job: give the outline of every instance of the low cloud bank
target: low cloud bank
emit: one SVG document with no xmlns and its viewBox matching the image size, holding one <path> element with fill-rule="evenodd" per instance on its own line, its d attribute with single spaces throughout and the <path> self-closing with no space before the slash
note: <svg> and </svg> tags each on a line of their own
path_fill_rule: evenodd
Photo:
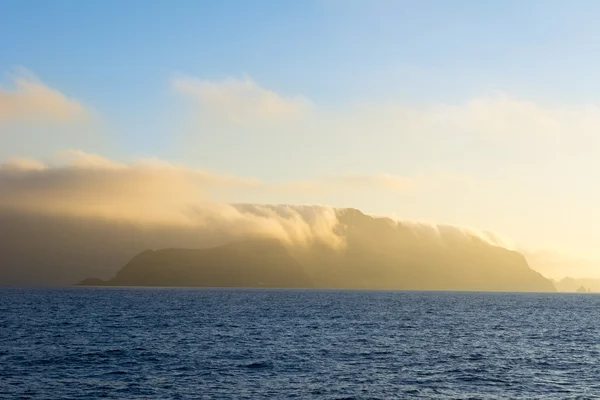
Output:
<svg viewBox="0 0 600 400">
<path fill-rule="evenodd" d="M 256 180 L 239 178 L 152 160 L 144 160 L 130 164 L 124 164 L 78 151 L 69 151 L 60 155 L 54 163 L 43 164 L 35 160 L 23 159 L 13 159 L 0 166 L 0 209 L 37 214 L 65 215 L 75 217 L 96 217 L 131 221 L 144 225 L 155 225 L 195 227 L 225 233 L 232 237 L 265 236 L 275 237 L 291 244 L 307 244 L 316 240 L 338 247 L 342 242 L 334 232 L 337 221 L 334 208 L 325 206 L 249 205 L 236 205 L 215 201 L 213 197 L 235 190 L 254 188 L 259 184 Z"/>
<path fill-rule="evenodd" d="M 396 289 L 413 270 L 425 279 L 422 283 L 433 282 L 444 288 L 444 276 L 468 276 L 461 266 L 466 262 L 471 263 L 473 277 L 483 277 L 480 267 L 494 272 L 506 262 L 521 271 L 527 270 L 524 259 L 516 253 L 505 251 L 506 241 L 492 233 L 461 227 L 370 216 L 355 209 L 316 205 L 282 205 L 245 203 L 229 195 L 260 191 L 270 192 L 281 188 L 258 181 L 152 160 L 123 163 L 78 151 L 67 151 L 44 163 L 33 159 L 11 159 L 0 166 L 0 237 L 7 238 L 0 243 L 3 262 L 0 266 L 0 284 L 21 285 L 58 285 L 71 284 L 91 276 L 108 279 L 135 255 L 147 249 L 174 248 L 204 248 L 252 238 L 276 238 L 285 243 L 293 256 L 311 266 L 314 273 L 333 284 L 335 276 L 347 277 L 348 287 L 360 287 L 376 263 L 381 272 L 393 277 Z M 368 287 L 386 287 L 380 275 L 377 285 Z M 440 268 L 438 272 L 426 272 L 435 264 Z"/>
<path fill-rule="evenodd" d="M 405 227 L 413 231 L 415 236 L 425 241 L 434 242 L 456 243 L 465 240 L 470 241 L 476 239 L 493 246 L 502 247 L 511 250 L 515 250 L 515 247 L 511 240 L 497 233 L 485 230 L 482 230 L 470 227 L 444 224 L 439 224 L 431 222 L 402 219 L 390 218 L 394 224 Z"/>
<path fill-rule="evenodd" d="M 33 215 L 63 215 L 72 217 L 99 218 L 130 221 L 143 225 L 195 228 L 216 232 L 235 238 L 258 236 L 273 237 L 294 245 L 306 245 L 316 241 L 336 248 L 344 245 L 344 237 L 340 233 L 339 211 L 330 206 L 312 205 L 263 205 L 232 202 L 228 196 L 246 191 L 276 190 L 256 179 L 246 179 L 151 159 L 128 163 L 123 163 L 75 150 L 67 150 L 45 163 L 32 159 L 11 159 L 0 166 L 0 209 L 16 211 Z M 459 227 L 389 219 L 389 223 L 401 225 L 412 231 L 415 236 L 431 242 L 452 242 L 476 238 L 493 245 L 508 247 L 507 242 L 492 233 Z M 352 185 L 356 184 L 355 179 L 350 179 Z"/>
</svg>

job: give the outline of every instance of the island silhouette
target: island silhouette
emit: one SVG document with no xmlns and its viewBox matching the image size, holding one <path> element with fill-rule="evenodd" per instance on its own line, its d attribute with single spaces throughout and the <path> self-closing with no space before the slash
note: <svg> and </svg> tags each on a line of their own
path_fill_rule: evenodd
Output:
<svg viewBox="0 0 600 400">
<path fill-rule="evenodd" d="M 552 282 L 530 268 L 522 254 L 491 243 L 476 235 L 459 234 L 454 230 L 441 230 L 432 235 L 425 235 L 409 226 L 384 218 L 372 217 L 354 209 L 339 209 L 336 232 L 343 241 L 339 248 L 318 242 L 303 244 L 289 243 L 273 238 L 250 238 L 201 249 L 181 248 L 169 248 L 142 251 L 131 259 L 109 279 L 88 278 L 80 282 L 81 285 L 107 286 L 175 286 L 198 287 L 256 287 L 409 290 L 539 291 L 556 291 Z"/>
</svg>

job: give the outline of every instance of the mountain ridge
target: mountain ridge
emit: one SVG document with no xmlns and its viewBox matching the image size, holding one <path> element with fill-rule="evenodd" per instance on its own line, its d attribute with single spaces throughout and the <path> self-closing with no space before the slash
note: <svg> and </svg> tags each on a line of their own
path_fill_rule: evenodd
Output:
<svg viewBox="0 0 600 400">
<path fill-rule="evenodd" d="M 159 252 L 163 264 L 180 274 L 196 276 L 194 285 L 271 285 L 335 288 L 459 290 L 554 291 L 552 283 L 530 268 L 522 254 L 502 247 L 484 234 L 452 226 L 423 224 L 367 215 L 356 209 L 330 209 L 320 206 L 278 206 L 243 204 L 228 209 L 231 214 L 218 217 L 207 214 L 200 215 L 200 223 L 160 225 L 106 217 L 84 217 L 55 214 L 27 214 L 15 212 L 0 212 L 0 285 L 17 286 L 56 286 L 71 285 L 77 282 L 100 285 L 114 278 L 125 266 L 146 249 L 171 249 Z M 202 262 L 192 261 L 195 252 L 188 253 L 177 249 L 210 249 L 229 244 L 237 248 L 237 257 L 230 246 L 208 252 L 222 253 L 220 264 L 226 263 L 232 276 L 244 276 L 251 281 L 228 282 L 212 271 L 213 281 L 202 281 L 198 272 L 185 271 L 199 266 L 214 270 L 220 268 L 214 254 Z M 146 278 L 152 285 L 192 285 L 168 275 L 162 282 L 155 274 Z M 266 264 L 281 281 L 264 279 L 265 269 L 258 268 L 263 262 L 260 257 L 270 249 L 274 251 Z M 246 250 L 241 249 L 240 241 L 271 238 L 260 245 L 250 241 Z M 252 273 L 244 271 L 241 266 L 248 260 L 257 266 Z M 288 275 L 277 272 L 275 265 L 288 266 Z M 139 271 L 145 265 L 139 258 L 135 262 Z M 132 280 L 133 285 L 142 285 L 142 280 Z M 298 282 L 289 282 L 294 273 Z M 156 250 L 146 257 L 156 257 Z M 85 280 L 94 276 L 101 280 Z"/>
<path fill-rule="evenodd" d="M 389 219 L 370 217 L 357 210 L 340 213 L 338 233 L 344 240 L 344 247 L 336 249 L 316 242 L 307 246 L 292 245 L 272 239 L 254 239 L 235 242 L 207 249 L 166 249 L 141 252 L 122 268 L 106 285 L 143 286 L 177 286 L 282 287 L 344 289 L 402 290 L 556 291 L 552 282 L 530 268 L 524 256 L 517 252 L 493 245 L 475 236 L 468 240 L 452 234 L 440 234 L 439 240 L 433 244 L 431 238 L 424 240 L 406 227 Z M 274 259 L 264 256 L 276 250 L 279 257 Z M 279 277 L 275 280 L 268 279 L 267 270 Z M 220 258 L 209 258 L 210 253 L 218 253 Z M 185 258 L 189 255 L 196 255 L 195 259 Z M 229 273 L 223 274 L 223 267 Z"/>
</svg>

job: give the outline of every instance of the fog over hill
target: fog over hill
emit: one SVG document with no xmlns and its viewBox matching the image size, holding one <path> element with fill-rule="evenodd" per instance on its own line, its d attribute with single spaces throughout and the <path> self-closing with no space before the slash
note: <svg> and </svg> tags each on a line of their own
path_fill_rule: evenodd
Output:
<svg viewBox="0 0 600 400">
<path fill-rule="evenodd" d="M 492 237 L 450 226 L 436 226 L 414 223 L 406 223 L 366 215 L 355 209 L 334 209 L 318 206 L 213 205 L 197 209 L 201 224 L 152 224 L 98 217 L 81 217 L 10 212 L 0 214 L 1 253 L 0 280 L 3 285 L 67 285 L 91 277 L 107 280 L 112 284 L 134 285 L 263 286 L 383 289 L 439 289 L 472 290 L 553 291 L 551 282 L 529 268 L 525 259 L 520 253 L 498 246 Z"/>
<path fill-rule="evenodd" d="M 223 286 L 278 286 L 383 289 L 429 289 L 554 291 L 551 282 L 529 267 L 523 255 L 508 248 L 493 234 L 452 226 L 428 224 L 369 216 L 355 209 L 313 205 L 282 205 L 236 204 L 208 199 L 242 188 L 267 193 L 274 189 L 259 182 L 151 160 L 123 164 L 79 151 L 68 151 L 66 163 L 55 165 L 43 164 L 34 160 L 14 160 L 0 167 L 0 285 L 70 285 L 87 278 L 112 279 L 112 284 Z"/>
</svg>

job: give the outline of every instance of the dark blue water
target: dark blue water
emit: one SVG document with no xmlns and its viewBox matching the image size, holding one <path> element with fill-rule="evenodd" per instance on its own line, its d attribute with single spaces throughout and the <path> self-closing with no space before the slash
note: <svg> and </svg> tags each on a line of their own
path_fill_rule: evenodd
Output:
<svg viewBox="0 0 600 400">
<path fill-rule="evenodd" d="M 70 288 L 66 289 L 29 289 L 1 288 L 0 293 L 0 398 L 45 399 L 186 399 L 209 398 L 253 399 L 266 398 L 364 399 L 371 398 L 597 398 L 600 394 L 600 295 L 409 292 L 370 292 L 279 290 Z"/>
</svg>

